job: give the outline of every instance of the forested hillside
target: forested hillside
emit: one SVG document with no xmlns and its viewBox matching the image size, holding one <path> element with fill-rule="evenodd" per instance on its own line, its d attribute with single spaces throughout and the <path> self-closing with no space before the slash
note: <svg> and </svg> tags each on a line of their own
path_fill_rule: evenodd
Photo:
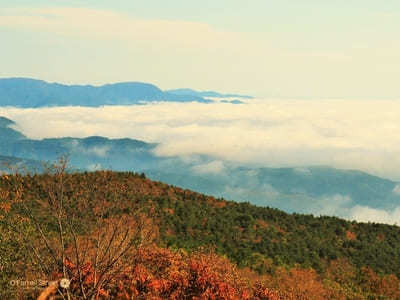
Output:
<svg viewBox="0 0 400 300">
<path fill-rule="evenodd" d="M 33 278 L 39 273 L 44 276 L 80 278 L 81 287 L 77 289 L 78 300 L 89 282 L 96 282 L 96 264 L 83 262 L 94 256 L 95 242 L 104 228 L 114 228 L 103 236 L 109 236 L 109 247 L 103 247 L 105 257 L 112 256 L 110 248 L 123 249 L 129 236 L 136 242 L 128 247 L 121 257 L 133 250 L 135 259 L 128 259 L 117 272 L 112 267 L 113 273 L 95 290 L 105 298 L 115 294 L 122 299 L 131 295 L 156 295 L 161 298 L 191 299 L 196 296 L 211 299 L 211 291 L 216 299 L 321 299 L 379 299 L 400 299 L 400 228 L 396 226 L 352 222 L 333 217 L 315 217 L 311 215 L 290 214 L 274 209 L 227 201 L 147 179 L 144 174 L 103 171 L 88 173 L 67 173 L 61 168 L 48 174 L 19 176 L 3 175 L 0 180 L 0 259 L 2 292 L 11 297 L 16 289 L 8 284 L 12 278 Z M 17 290 L 33 297 L 39 290 Z M 82 280 L 82 274 L 91 274 L 90 280 Z M 221 282 L 222 286 L 214 286 L 212 282 Z M 204 271 L 200 277 L 197 267 Z M 147 274 L 145 279 L 139 269 Z M 200 281 L 204 286 L 196 286 Z M 59 237 L 65 235 L 60 243 Z"/>
</svg>

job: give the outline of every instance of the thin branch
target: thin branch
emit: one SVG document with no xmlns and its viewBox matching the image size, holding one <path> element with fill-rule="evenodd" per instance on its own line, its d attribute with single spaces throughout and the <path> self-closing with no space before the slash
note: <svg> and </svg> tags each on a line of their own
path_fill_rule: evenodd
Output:
<svg viewBox="0 0 400 300">
<path fill-rule="evenodd" d="M 54 260 L 56 265 L 59 266 L 60 264 L 58 259 L 57 258 L 53 248 L 51 247 L 49 242 L 40 225 L 40 224 L 32 214 L 24 203 L 22 203 L 23 206 L 26 212 L 29 216 L 32 221 L 39 232 L 41 237 L 44 242 L 46 247 L 50 253 L 50 254 Z"/>
<path fill-rule="evenodd" d="M 83 279 L 81 269 L 82 267 L 81 262 L 79 256 L 79 251 L 78 247 L 77 238 L 75 232 L 71 223 L 69 223 L 70 225 L 70 231 L 73 237 L 74 250 L 76 258 L 77 267 L 79 278 L 79 283 L 83 298 L 86 299 L 87 299 L 85 291 L 83 284 Z"/>
</svg>

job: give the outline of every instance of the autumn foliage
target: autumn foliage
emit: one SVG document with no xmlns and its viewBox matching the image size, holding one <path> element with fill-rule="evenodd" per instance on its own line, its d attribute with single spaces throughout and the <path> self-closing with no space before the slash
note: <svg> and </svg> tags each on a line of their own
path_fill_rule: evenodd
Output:
<svg viewBox="0 0 400 300">
<path fill-rule="evenodd" d="M 391 263 L 379 257 L 398 257 L 397 227 L 391 226 L 361 225 L 337 219 L 318 219 L 310 216 L 290 215 L 275 210 L 225 201 L 149 180 L 140 174 L 103 171 L 91 173 L 70 173 L 63 171 L 40 175 L 4 175 L 0 177 L 0 271 L 1 299 L 34 299 L 44 291 L 69 299 L 302 299 L 400 299 L 400 280 Z M 19 278 L 34 279 L 39 277 L 51 280 L 71 279 L 69 289 L 58 289 L 13 290 L 8 283 L 9 279 Z M 382 247 L 385 256 L 368 248 Z M 331 235 L 320 234 L 321 230 Z"/>
<path fill-rule="evenodd" d="M 198 251 L 189 254 L 179 250 L 174 251 L 153 245 L 138 249 L 131 265 L 115 274 L 97 293 L 96 298 L 101 299 L 216 299 L 269 299 L 273 300 L 284 299 L 281 294 L 263 285 L 259 282 L 251 282 L 249 278 L 244 277 L 236 267 L 226 259 L 209 251 Z M 70 288 L 73 296 L 78 300 L 82 297 L 77 268 L 73 263 L 67 262 L 68 271 L 73 274 Z M 94 268 L 89 264 L 85 264 L 82 273 L 84 285 L 94 285 L 95 281 Z"/>
<path fill-rule="evenodd" d="M 304 269 L 297 267 L 288 269 L 278 268 L 274 274 L 261 276 L 248 270 L 239 269 L 227 259 L 220 256 L 209 250 L 201 250 L 191 253 L 187 253 L 181 250 L 174 250 L 162 248 L 155 245 L 150 245 L 137 250 L 135 257 L 130 266 L 112 277 L 110 281 L 99 290 L 96 296 L 97 299 L 229 299 L 262 299 L 267 300 L 294 299 L 313 299 L 317 300 L 332 299 L 400 299 L 400 282 L 395 275 L 379 276 L 370 269 L 363 269 L 360 274 L 362 283 L 358 289 L 350 288 L 355 282 L 351 271 L 343 273 L 342 278 L 335 278 L 338 272 L 351 267 L 344 260 L 332 262 L 332 270 L 323 276 L 319 275 L 312 269 Z M 76 300 L 81 298 L 77 270 L 75 265 L 68 263 L 69 270 L 72 275 L 71 290 Z M 93 285 L 95 281 L 94 270 L 90 264 L 86 264 L 83 273 L 85 285 Z"/>
</svg>

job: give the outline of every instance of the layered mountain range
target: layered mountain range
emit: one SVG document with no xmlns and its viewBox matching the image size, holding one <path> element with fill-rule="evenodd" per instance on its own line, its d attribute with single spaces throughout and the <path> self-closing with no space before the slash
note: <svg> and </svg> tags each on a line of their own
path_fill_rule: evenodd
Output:
<svg viewBox="0 0 400 300">
<path fill-rule="evenodd" d="M 193 102 L 207 103 L 211 102 L 207 97 L 213 97 L 228 98 L 232 97 L 239 98 L 251 98 L 250 96 L 227 94 L 223 94 L 211 91 L 207 92 L 200 92 L 190 89 L 183 89 L 164 91 L 152 84 L 139 82 L 125 82 L 98 86 L 88 85 L 68 85 L 56 83 L 49 83 L 45 81 L 27 78 L 4 78 L 0 80 L 0 106 L 11 106 L 29 108 L 60 106 L 83 106 L 96 107 L 106 105 L 122 105 L 143 104 L 158 101 L 189 102 Z"/>
<path fill-rule="evenodd" d="M 179 157 L 161 157 L 155 154 L 158 144 L 131 139 L 110 139 L 105 137 L 95 136 L 84 138 L 67 137 L 59 138 L 49 138 L 38 140 L 28 138 L 18 130 L 14 121 L 0 117 L 0 159 L 3 171 L 24 166 L 33 171 L 42 171 L 42 162 L 51 162 L 63 155 L 67 155 L 72 168 L 79 170 L 87 170 L 110 169 L 114 170 L 143 172 L 150 178 L 218 197 L 239 201 L 247 201 L 257 205 L 275 207 L 290 212 L 297 212 L 334 215 L 339 215 L 355 206 L 363 206 L 376 209 L 394 210 L 400 204 L 400 194 L 397 182 L 354 170 L 341 170 L 324 166 L 288 168 L 273 168 L 241 166 L 228 161 L 222 161 L 210 156 L 197 156 L 190 160 L 184 160 Z"/>
</svg>

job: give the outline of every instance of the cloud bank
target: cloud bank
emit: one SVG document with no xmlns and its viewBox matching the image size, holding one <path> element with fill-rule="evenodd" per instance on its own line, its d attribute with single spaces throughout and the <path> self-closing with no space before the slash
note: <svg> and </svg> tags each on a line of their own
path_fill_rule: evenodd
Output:
<svg viewBox="0 0 400 300">
<path fill-rule="evenodd" d="M 344 195 L 334 195 L 327 197 L 323 197 L 317 200 L 315 205 L 309 209 L 316 215 L 335 215 L 350 220 L 354 220 L 360 222 L 370 222 L 400 225 L 400 205 L 390 212 L 383 209 L 379 209 L 368 207 L 370 206 L 355 205 L 351 197 Z"/>
<path fill-rule="evenodd" d="M 397 115 L 400 111 L 400 102 L 393 100 L 378 101 L 340 100 L 252 100 L 244 105 L 234 105 L 227 103 L 202 104 L 198 103 L 157 103 L 139 106 L 109 106 L 97 108 L 77 107 L 68 107 L 33 109 L 1 108 L 0 114 L 16 121 L 23 133 L 32 138 L 59 137 L 68 136 L 81 137 L 100 135 L 112 138 L 121 138 L 128 137 L 151 142 L 160 142 L 155 152 L 160 156 L 190 156 L 196 154 L 212 155 L 218 159 L 247 164 L 270 167 L 324 165 L 347 169 L 357 169 L 395 180 L 400 180 L 400 119 Z"/>
<path fill-rule="evenodd" d="M 223 162 L 221 161 L 214 161 L 207 163 L 203 164 L 199 164 L 192 167 L 192 171 L 193 171 L 198 174 L 208 174 L 223 175 L 224 170 L 225 172 L 225 167 Z"/>
<path fill-rule="evenodd" d="M 388 211 L 377 209 L 372 208 L 365 206 L 356 206 L 352 208 L 350 217 L 348 218 L 361 222 L 369 222 L 382 223 L 400 225 L 400 207 L 398 207 L 392 211 Z"/>
<path fill-rule="evenodd" d="M 315 212 L 317 214 L 328 215 L 334 215 L 342 217 L 351 220 L 355 220 L 359 222 L 369 222 L 380 223 L 393 224 L 400 225 L 400 205 L 391 211 L 387 211 L 383 209 L 378 209 L 367 206 L 358 205 L 354 205 L 353 200 L 349 196 L 336 195 L 323 199 L 319 202 L 324 208 L 318 211 L 317 209 Z"/>
</svg>

